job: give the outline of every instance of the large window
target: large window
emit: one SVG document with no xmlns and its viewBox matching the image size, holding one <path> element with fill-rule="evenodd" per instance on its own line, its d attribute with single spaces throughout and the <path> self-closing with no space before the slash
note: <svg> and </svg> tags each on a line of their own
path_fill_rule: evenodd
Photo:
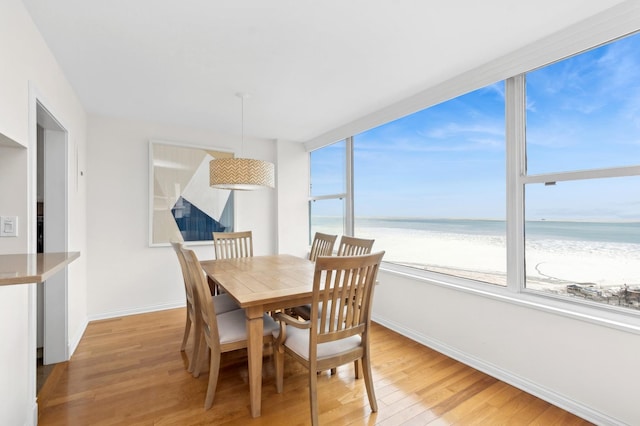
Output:
<svg viewBox="0 0 640 426">
<path fill-rule="evenodd" d="M 354 203 L 356 236 L 375 238 L 375 249 L 386 250 L 385 261 L 501 285 L 506 284 L 505 217 L 505 126 L 504 83 L 500 82 L 453 99 L 358 135 L 354 136 Z"/>
<path fill-rule="evenodd" d="M 574 299 L 638 309 L 640 305 L 640 180 L 637 167 L 640 163 L 640 95 L 640 35 L 635 35 L 558 62 L 526 74 L 526 174 L 524 191 L 525 211 L 525 233 L 526 289 L 557 294 Z"/>
<path fill-rule="evenodd" d="M 640 308 L 640 100 L 640 35 L 633 35 L 496 84 L 487 86 L 349 138 L 353 162 L 345 161 L 344 202 L 326 217 L 345 212 L 334 221 L 354 224 L 353 228 L 343 227 L 343 232 L 376 239 L 374 249 L 387 251 L 384 259 L 407 273 L 430 276 L 417 270 L 439 273 L 442 282 L 453 282 L 475 288 L 479 285 L 494 293 L 559 300 L 569 306 L 574 302 L 619 312 L 636 313 Z M 321 168 L 320 155 L 334 149 L 332 145 L 312 152 L 312 166 Z M 312 173 L 314 187 L 323 174 Z M 353 191 L 348 186 L 352 175 Z"/>
</svg>

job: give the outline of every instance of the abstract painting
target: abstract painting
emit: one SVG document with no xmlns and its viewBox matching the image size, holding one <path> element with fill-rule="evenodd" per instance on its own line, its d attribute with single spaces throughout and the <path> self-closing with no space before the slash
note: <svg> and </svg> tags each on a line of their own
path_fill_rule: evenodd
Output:
<svg viewBox="0 0 640 426">
<path fill-rule="evenodd" d="M 149 239 L 150 246 L 166 246 L 172 241 L 183 241 L 188 243 L 207 242 L 212 240 L 212 232 L 232 232 L 234 228 L 234 201 L 233 192 L 229 190 L 216 189 L 209 187 L 209 163 L 212 159 L 233 157 L 233 153 L 209 148 L 187 146 L 152 140 L 149 145 L 150 176 L 149 187 L 149 204 L 150 216 Z"/>
</svg>

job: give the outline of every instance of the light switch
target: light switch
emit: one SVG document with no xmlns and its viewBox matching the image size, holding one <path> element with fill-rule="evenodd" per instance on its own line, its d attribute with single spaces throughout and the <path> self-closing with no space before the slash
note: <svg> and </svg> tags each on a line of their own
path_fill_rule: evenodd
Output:
<svg viewBox="0 0 640 426">
<path fill-rule="evenodd" d="M 0 216 L 0 237 L 16 237 L 18 229 L 18 216 Z"/>
</svg>

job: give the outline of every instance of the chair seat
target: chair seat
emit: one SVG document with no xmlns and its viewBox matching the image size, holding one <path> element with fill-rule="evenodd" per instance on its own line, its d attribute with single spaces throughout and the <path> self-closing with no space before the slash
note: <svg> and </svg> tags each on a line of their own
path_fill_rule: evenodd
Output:
<svg viewBox="0 0 640 426">
<path fill-rule="evenodd" d="M 305 320 L 309 320 L 311 316 L 311 307 L 310 303 L 305 305 L 297 306 L 291 310 L 296 314 Z M 330 314 L 331 305 L 332 301 L 329 301 L 328 309 L 326 311 L 328 318 Z M 323 302 L 319 302 L 319 312 L 322 311 Z"/>
<path fill-rule="evenodd" d="M 300 356 L 307 360 L 309 359 L 309 340 L 310 334 L 308 329 L 301 329 L 290 326 L 287 327 L 286 338 L 284 345 Z M 349 351 L 358 347 L 361 345 L 361 335 L 355 335 L 348 338 L 342 339 L 335 341 L 318 344 L 317 349 L 317 359 L 334 356 L 343 352 Z M 274 331 L 273 335 L 274 339 L 278 337 L 279 331 Z"/>
<path fill-rule="evenodd" d="M 217 320 L 219 336 L 221 344 L 233 343 L 238 341 L 247 340 L 246 318 L 244 309 L 237 309 L 216 316 Z M 276 337 L 279 333 L 279 325 L 273 318 L 266 314 L 263 314 L 263 328 L 264 326 L 263 336 L 267 336 L 274 333 Z"/>
<path fill-rule="evenodd" d="M 309 320 L 311 316 L 311 307 L 310 303 L 305 305 L 297 306 L 291 309 L 294 314 L 306 320 Z"/>
<path fill-rule="evenodd" d="M 235 310 L 239 309 L 239 307 L 235 301 L 227 294 L 223 293 L 212 297 L 213 302 L 216 314 L 221 314 Z"/>
</svg>

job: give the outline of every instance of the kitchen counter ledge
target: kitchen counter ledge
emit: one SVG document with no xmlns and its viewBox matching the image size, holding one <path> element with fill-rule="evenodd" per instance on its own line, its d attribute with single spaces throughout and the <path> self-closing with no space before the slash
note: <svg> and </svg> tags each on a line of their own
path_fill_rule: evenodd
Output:
<svg viewBox="0 0 640 426">
<path fill-rule="evenodd" d="M 23 254 L 8 254 L 0 255 L 0 286 L 9 285 L 35 283 L 43 282 L 51 276 L 62 269 L 71 262 L 80 256 L 80 252 L 57 252 L 55 253 Z"/>
</svg>

